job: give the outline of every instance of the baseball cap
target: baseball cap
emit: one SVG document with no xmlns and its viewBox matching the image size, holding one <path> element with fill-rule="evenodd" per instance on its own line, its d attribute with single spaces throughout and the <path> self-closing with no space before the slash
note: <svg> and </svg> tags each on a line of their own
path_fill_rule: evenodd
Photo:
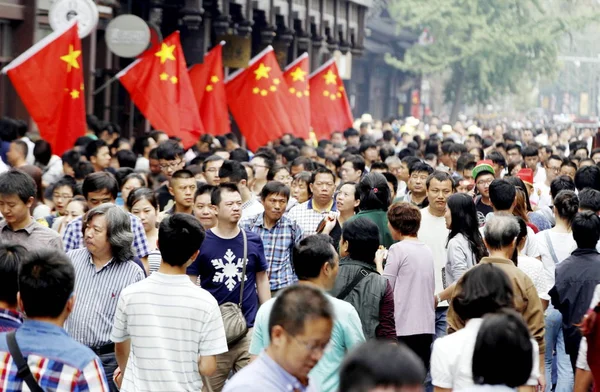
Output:
<svg viewBox="0 0 600 392">
<path fill-rule="evenodd" d="M 480 160 L 482 161 L 477 162 L 476 166 L 473 168 L 472 173 L 473 179 L 476 180 L 479 175 L 485 173 L 489 173 L 495 176 L 495 172 L 493 166 L 493 162 L 490 160 Z"/>
<path fill-rule="evenodd" d="M 526 184 L 531 185 L 533 185 L 533 170 L 529 168 L 523 168 L 518 171 L 517 176 L 519 178 Z"/>
</svg>

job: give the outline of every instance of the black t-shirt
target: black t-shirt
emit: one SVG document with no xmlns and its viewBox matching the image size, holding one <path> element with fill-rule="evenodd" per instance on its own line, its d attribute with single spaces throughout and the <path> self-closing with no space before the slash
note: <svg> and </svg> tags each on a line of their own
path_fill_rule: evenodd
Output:
<svg viewBox="0 0 600 392">
<path fill-rule="evenodd" d="M 477 215 L 478 219 L 479 227 L 483 227 L 485 224 L 485 219 L 488 213 L 489 213 L 493 212 L 493 208 L 490 206 L 482 202 L 481 197 L 482 196 L 478 196 L 475 203 L 476 205 Z"/>
<path fill-rule="evenodd" d="M 166 184 L 159 187 L 156 191 L 156 195 L 158 202 L 160 211 L 163 211 L 168 202 L 173 199 L 173 197 L 169 192 L 167 185 Z"/>
</svg>

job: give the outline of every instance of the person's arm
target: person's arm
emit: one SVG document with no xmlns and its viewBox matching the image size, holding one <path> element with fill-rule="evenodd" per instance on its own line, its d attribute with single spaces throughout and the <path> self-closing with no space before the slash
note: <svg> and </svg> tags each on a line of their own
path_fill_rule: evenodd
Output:
<svg viewBox="0 0 600 392">
<path fill-rule="evenodd" d="M 447 253 L 447 257 L 448 263 L 445 265 L 450 266 L 450 271 L 446 271 L 446 273 L 450 272 L 452 276 L 457 280 L 466 272 L 469 268 L 467 260 L 467 251 L 472 253 L 470 249 L 464 249 L 462 241 L 458 237 L 454 237 L 448 244 Z M 448 296 L 451 292 L 447 294 Z"/>
<path fill-rule="evenodd" d="M 575 375 L 574 389 L 573 392 L 588 392 L 593 384 L 593 376 L 591 371 L 582 369 L 577 367 Z"/>
<path fill-rule="evenodd" d="M 377 272 L 381 275 L 385 274 L 384 273 L 384 269 L 383 265 L 386 257 L 387 255 L 387 251 L 385 248 L 381 248 L 376 251 L 375 259 L 374 260 L 376 267 Z"/>
<path fill-rule="evenodd" d="M 456 283 L 453 283 L 453 284 L 449 286 L 441 292 L 436 295 L 439 296 L 440 300 L 439 302 L 447 301 L 451 301 L 452 295 L 456 286 Z M 437 308 L 438 303 L 437 296 L 435 299 L 435 305 Z"/>
<path fill-rule="evenodd" d="M 386 264 L 384 270 L 383 276 L 387 279 L 391 287 L 392 291 L 394 291 L 398 273 L 399 271 L 399 266 L 400 262 L 399 260 L 402 255 L 401 255 L 396 246 L 392 246 L 389 250 Z"/>
<path fill-rule="evenodd" d="M 386 284 L 385 293 L 380 303 L 379 320 L 379 324 L 376 330 L 376 337 L 393 340 L 397 339 L 395 324 L 394 307 L 394 297 L 389 280 Z"/>
<path fill-rule="evenodd" d="M 118 380 L 114 380 L 120 385 L 124 377 L 125 372 L 127 365 L 128 359 L 130 352 L 130 338 L 121 342 L 115 343 L 115 354 L 118 366 L 121 371 L 120 376 L 119 374 Z"/>
<path fill-rule="evenodd" d="M 221 313 L 217 301 L 211 297 L 212 307 L 203 317 L 203 321 L 201 324 L 199 344 L 197 348 L 198 358 L 198 370 L 201 375 L 206 376 L 210 376 L 214 374 L 217 368 L 217 364 L 216 355 L 224 353 L 228 351 L 226 336 Z"/>
<path fill-rule="evenodd" d="M 200 374 L 204 376 L 212 376 L 216 372 L 217 368 L 217 363 L 216 356 L 212 355 L 213 356 L 200 356 L 198 360 L 198 369 Z"/>
<path fill-rule="evenodd" d="M 256 272 L 256 283 L 259 300 L 259 302 L 261 305 L 270 299 L 271 297 L 270 287 L 268 275 L 266 271 Z"/>
</svg>

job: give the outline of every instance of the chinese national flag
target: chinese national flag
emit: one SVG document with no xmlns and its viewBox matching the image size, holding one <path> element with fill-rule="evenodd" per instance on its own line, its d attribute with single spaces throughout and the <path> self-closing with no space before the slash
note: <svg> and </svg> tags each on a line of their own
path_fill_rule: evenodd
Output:
<svg viewBox="0 0 600 392">
<path fill-rule="evenodd" d="M 309 138 L 310 124 L 310 112 L 309 89 L 308 77 L 309 71 L 309 61 L 308 54 L 305 52 L 285 68 L 284 75 L 284 79 L 288 87 L 288 91 L 290 102 L 289 111 L 293 134 L 297 137 L 305 139 Z"/>
<path fill-rule="evenodd" d="M 343 131 L 353 125 L 353 118 L 343 82 L 340 76 L 334 59 L 331 59 L 310 75 L 309 82 L 310 90 L 311 124 L 318 139 L 328 139 L 333 131 Z"/>
<path fill-rule="evenodd" d="M 222 48 L 225 42 L 221 42 L 204 56 L 204 63 L 193 65 L 189 71 L 190 78 L 198 106 L 199 113 L 205 129 L 207 133 L 218 136 L 231 132 L 224 82 L 224 76 L 222 60 Z"/>
<path fill-rule="evenodd" d="M 288 113 L 289 97 L 285 95 L 287 87 L 272 48 L 270 45 L 251 60 L 248 67 L 231 75 L 226 82 L 226 89 L 228 104 L 231 111 L 250 150 L 254 151 L 258 148 L 292 130 Z"/>
<path fill-rule="evenodd" d="M 164 131 L 170 136 L 180 137 L 186 149 L 195 144 L 204 130 L 198 110 L 180 42 L 179 32 L 175 32 L 169 36 L 159 45 L 147 51 L 137 60 L 118 74 L 118 78 L 130 95 L 132 100 L 155 129 Z"/>
<path fill-rule="evenodd" d="M 32 118 L 37 124 L 41 137 L 50 143 L 53 154 L 60 155 L 73 146 L 77 138 L 85 135 L 86 125 L 81 45 L 76 23 L 72 22 L 66 29 L 52 33 L 37 43 L 5 67 L 2 72 L 7 74 Z"/>
</svg>

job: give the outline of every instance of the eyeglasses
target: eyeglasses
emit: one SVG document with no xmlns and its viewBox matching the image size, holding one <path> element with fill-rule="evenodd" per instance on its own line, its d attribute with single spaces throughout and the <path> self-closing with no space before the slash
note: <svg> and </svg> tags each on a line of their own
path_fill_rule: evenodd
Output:
<svg viewBox="0 0 600 392">
<path fill-rule="evenodd" d="M 183 160 L 180 160 L 176 162 L 172 162 L 168 164 L 159 164 L 160 169 L 165 170 L 171 169 L 172 170 L 176 170 L 183 162 Z"/>
<path fill-rule="evenodd" d="M 490 185 L 493 181 L 493 179 L 489 179 L 491 180 L 485 180 L 479 181 L 477 182 L 477 186 L 483 186 Z"/>
<path fill-rule="evenodd" d="M 65 194 L 60 194 L 56 193 L 54 194 L 53 195 L 53 199 L 60 199 L 65 200 L 73 198 L 73 195 Z"/>
<path fill-rule="evenodd" d="M 326 350 L 328 343 L 324 344 L 314 344 L 305 342 L 299 339 L 293 335 L 285 331 L 288 335 L 300 345 L 304 347 L 308 352 L 313 353 L 320 353 L 322 354 Z"/>
</svg>

